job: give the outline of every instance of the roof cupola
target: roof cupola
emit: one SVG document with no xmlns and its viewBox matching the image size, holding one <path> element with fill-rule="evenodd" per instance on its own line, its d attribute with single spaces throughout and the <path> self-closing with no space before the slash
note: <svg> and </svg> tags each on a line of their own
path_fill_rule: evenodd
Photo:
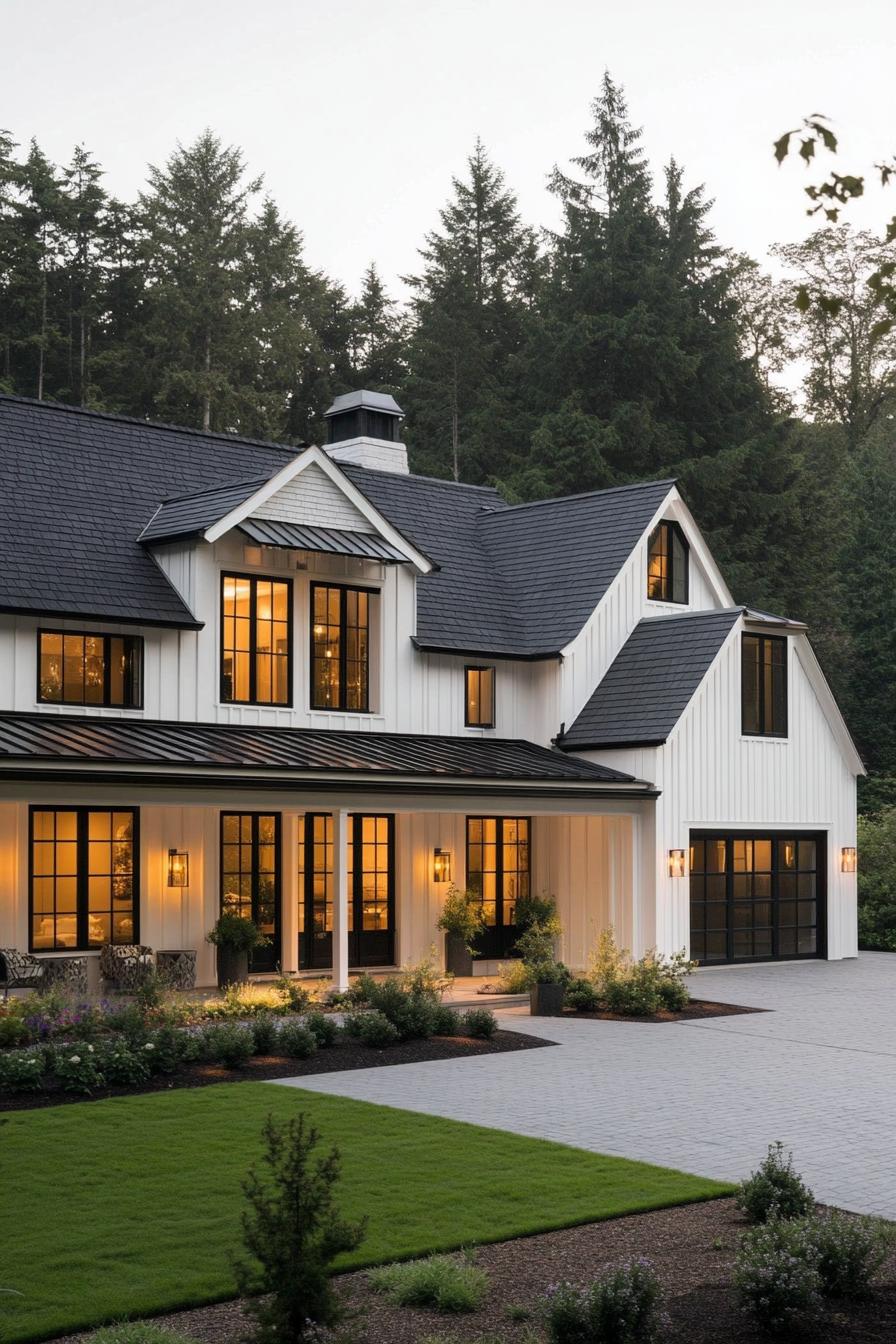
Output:
<svg viewBox="0 0 896 1344">
<path fill-rule="evenodd" d="M 399 436 L 404 413 L 391 395 L 361 390 L 337 396 L 325 414 L 327 425 L 327 453 L 337 461 L 350 463 L 373 469 L 408 474 L 407 448 Z"/>
</svg>

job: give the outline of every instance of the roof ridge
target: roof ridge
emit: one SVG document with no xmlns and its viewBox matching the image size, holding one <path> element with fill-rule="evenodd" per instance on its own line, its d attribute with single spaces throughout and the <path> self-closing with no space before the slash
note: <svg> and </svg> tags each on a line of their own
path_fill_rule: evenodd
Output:
<svg viewBox="0 0 896 1344">
<path fill-rule="evenodd" d="M 485 492 L 497 495 L 501 498 L 497 487 L 453 480 L 446 478 L 439 478 L 413 472 L 399 473 L 388 469 L 367 467 L 357 462 L 352 463 L 338 462 L 340 468 L 350 467 L 368 474 L 374 474 L 402 481 L 419 481 L 457 489 Z"/>
<path fill-rule="evenodd" d="M 519 510 L 597 497 L 625 491 L 640 490 L 652 486 L 666 485 L 671 488 L 677 483 L 677 478 L 668 478 L 620 485 L 599 490 L 585 491 L 575 494 L 545 498 L 508 506 L 499 512 L 503 514 Z"/>
<path fill-rule="evenodd" d="M 221 431 L 204 430 L 157 420 L 129 415 L 119 412 L 100 411 L 53 400 L 32 398 L 0 392 L 0 401 L 31 406 L 39 409 L 80 415 L 100 420 L 111 420 L 147 428 L 189 435 L 205 439 L 217 439 L 232 443 L 243 443 L 253 446 L 280 451 L 294 456 L 310 445 L 304 442 L 291 446 L 269 440 Z"/>
</svg>

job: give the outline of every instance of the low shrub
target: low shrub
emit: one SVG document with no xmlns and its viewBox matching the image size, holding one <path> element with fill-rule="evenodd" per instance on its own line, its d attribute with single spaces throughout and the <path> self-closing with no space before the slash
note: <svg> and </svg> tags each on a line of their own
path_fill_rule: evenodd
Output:
<svg viewBox="0 0 896 1344">
<path fill-rule="evenodd" d="M 468 1036 L 483 1039 L 491 1039 L 495 1034 L 498 1028 L 497 1020 L 492 1010 L 485 1008 L 474 1008 L 467 1010 L 463 1017 L 463 1033 Z"/>
<path fill-rule="evenodd" d="M 484 1270 L 474 1265 L 468 1257 L 461 1255 L 434 1255 L 425 1259 L 383 1266 L 370 1272 L 369 1281 L 374 1290 L 383 1294 L 395 1305 L 429 1307 L 444 1313 L 474 1312 L 480 1306 L 488 1286 L 488 1275 Z"/>
<path fill-rule="evenodd" d="M 316 1051 L 318 1044 L 316 1037 L 307 1027 L 297 1022 L 283 1024 L 277 1036 L 277 1048 L 280 1053 L 291 1058 L 304 1059 L 308 1058 Z"/>
<path fill-rule="evenodd" d="M 499 972 L 498 986 L 504 993 L 515 994 L 528 992 L 534 983 L 532 968 L 526 963 L 515 959 L 501 964 Z"/>
<path fill-rule="evenodd" d="M 93 1044 L 86 1042 L 72 1042 L 53 1049 L 52 1070 L 63 1091 L 88 1094 L 103 1084 L 103 1077 L 99 1064 L 99 1057 Z"/>
<path fill-rule="evenodd" d="M 442 971 L 439 964 L 436 948 L 431 946 L 427 955 L 415 963 L 409 963 L 403 967 L 399 980 L 400 987 L 410 994 L 424 995 L 438 1001 L 446 990 L 453 982 L 454 978 L 453 974 Z"/>
<path fill-rule="evenodd" d="M 652 1344 L 666 1333 L 668 1325 L 662 1306 L 660 1285 L 650 1263 L 644 1259 L 638 1259 L 606 1273 L 587 1288 L 579 1288 L 564 1282 L 549 1292 L 545 1305 L 548 1338 L 555 1344 Z"/>
<path fill-rule="evenodd" d="M 167 1074 L 175 1072 L 182 1063 L 191 1062 L 204 1053 L 205 1041 L 201 1038 L 197 1038 L 180 1029 L 169 1026 L 163 1026 L 150 1035 L 145 1044 L 153 1047 L 148 1059 L 149 1067 L 153 1072 Z"/>
<path fill-rule="evenodd" d="M 203 1033 L 206 1057 L 213 1062 L 221 1063 L 232 1069 L 241 1068 L 255 1052 L 255 1045 L 251 1029 L 227 1022 L 207 1027 Z"/>
<path fill-rule="evenodd" d="M 743 1308 L 770 1334 L 789 1335 L 810 1324 L 821 1308 L 822 1280 L 818 1265 L 818 1254 L 805 1220 L 788 1220 L 775 1217 L 744 1233 L 735 1258 L 733 1280 Z"/>
<path fill-rule="evenodd" d="M 32 1037 L 31 1031 L 21 1016 L 17 1013 L 0 1011 L 0 1048 L 10 1048 L 30 1044 Z"/>
<path fill-rule="evenodd" d="M 570 981 L 567 987 L 565 997 L 565 1005 L 577 1011 L 584 1012 L 596 1011 L 600 1005 L 600 999 L 595 986 L 591 981 L 585 978 L 577 978 Z"/>
<path fill-rule="evenodd" d="M 752 1224 L 762 1224 L 772 1219 L 790 1219 L 804 1217 L 814 1209 L 814 1196 L 794 1168 L 792 1153 L 786 1152 L 781 1141 L 769 1145 L 767 1156 L 755 1172 L 738 1187 L 735 1198 L 736 1206 Z"/>
<path fill-rule="evenodd" d="M 97 1330 L 84 1337 L 84 1344 L 197 1344 L 194 1338 L 172 1330 L 145 1322 L 124 1322 Z"/>
<path fill-rule="evenodd" d="M 44 1051 L 39 1049 L 14 1050 L 0 1055 L 0 1091 L 21 1092 L 37 1091 L 42 1087 L 47 1063 Z"/>
<path fill-rule="evenodd" d="M 433 1011 L 433 1034 L 441 1036 L 455 1036 L 461 1033 L 461 1016 L 458 1011 L 445 1004 L 437 1004 Z"/>
<path fill-rule="evenodd" d="M 894 1233 L 892 1225 L 874 1218 L 852 1217 L 834 1210 L 824 1214 L 810 1217 L 804 1223 L 813 1248 L 823 1292 L 826 1296 L 842 1298 L 863 1298 L 869 1295 L 873 1280 L 886 1259 L 893 1241 Z"/>
<path fill-rule="evenodd" d="M 339 1035 L 339 1027 L 332 1017 L 322 1012 L 318 1011 L 307 1014 L 304 1020 L 305 1027 L 312 1035 L 320 1048 L 329 1048 L 335 1045 Z"/>
<path fill-rule="evenodd" d="M 311 995 L 305 985 L 293 976 L 281 975 L 276 984 L 276 989 L 281 998 L 284 1008 L 289 1012 L 298 1014 L 304 1012 L 311 1001 Z"/>
<path fill-rule="evenodd" d="M 250 1029 L 254 1044 L 255 1053 L 261 1055 L 271 1055 L 275 1050 L 278 1034 L 278 1025 L 272 1014 L 268 1012 L 262 1012 L 253 1018 L 250 1024 Z"/>
<path fill-rule="evenodd" d="M 627 1016 L 650 1016 L 658 1012 L 662 1005 L 662 1001 L 657 983 L 651 974 L 641 974 L 634 965 L 626 978 L 609 982 L 604 993 L 604 1000 L 609 1011 Z"/>
<path fill-rule="evenodd" d="M 377 1010 L 368 1010 L 346 1015 L 344 1026 L 347 1033 L 365 1045 L 372 1048 L 383 1048 L 399 1042 L 400 1036 L 398 1029 L 383 1013 Z"/>
<path fill-rule="evenodd" d="M 671 978 L 665 978 L 660 981 L 658 988 L 662 1008 L 674 1012 L 682 1011 L 690 1001 L 690 992 L 687 987 L 682 981 Z"/>
<path fill-rule="evenodd" d="M 440 1003 L 440 992 L 422 979 L 407 989 L 397 977 L 377 981 L 367 975 L 362 975 L 356 983 L 357 1001 L 386 1017 L 395 1028 L 401 1040 L 429 1038 L 434 1032 L 436 1011 Z M 412 977 L 417 972 L 409 972 Z"/>
<path fill-rule="evenodd" d="M 110 1042 L 101 1052 L 98 1066 L 106 1083 L 113 1086 L 136 1086 L 147 1081 L 151 1071 L 147 1056 L 151 1054 L 154 1048 L 148 1041 L 142 1050 L 134 1050 L 124 1040 L 115 1042 Z"/>
</svg>

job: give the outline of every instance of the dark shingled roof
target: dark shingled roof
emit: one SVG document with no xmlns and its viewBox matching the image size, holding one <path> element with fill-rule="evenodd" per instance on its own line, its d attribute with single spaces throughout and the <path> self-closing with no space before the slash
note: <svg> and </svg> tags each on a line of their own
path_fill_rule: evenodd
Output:
<svg viewBox="0 0 896 1344">
<path fill-rule="evenodd" d="M 0 610 L 100 618 L 131 623 L 194 627 L 199 623 L 138 539 L 139 532 L 153 516 L 163 495 L 185 495 L 256 475 L 269 478 L 299 451 L 271 444 L 188 430 L 0 395 L 0 496 L 7 502 L 0 531 Z"/>
<path fill-rule="evenodd" d="M 199 532 L 240 504 L 296 455 L 299 450 L 227 435 L 215 435 L 0 395 L 0 492 L 15 503 L 0 530 L 0 610 L 104 618 L 133 624 L 198 625 L 143 543 Z M 554 657 L 578 634 L 670 490 L 673 481 L 654 482 L 510 508 L 494 489 L 339 464 L 344 473 L 399 532 L 441 568 L 418 578 L 417 644 L 425 649 L 522 658 Z"/>
<path fill-rule="evenodd" d="M 344 466 L 347 475 L 404 535 L 440 565 L 440 572 L 418 578 L 417 645 L 423 648 L 534 658 L 554 656 L 578 634 L 674 484 L 671 480 L 619 487 L 611 490 L 511 507 L 492 488 L 464 487 L 445 481 Z"/>
<path fill-rule="evenodd" d="M 443 780 L 512 780 L 596 785 L 640 785 L 631 776 L 522 740 L 396 734 L 169 722 L 31 714 L 0 714 L 0 771 L 11 762 L 54 762 L 61 768 L 100 762 L 112 766 L 137 766 L 258 771 L 386 776 L 433 777 Z"/>
<path fill-rule="evenodd" d="M 266 483 L 266 477 L 254 480 L 226 483 L 207 489 L 163 500 L 147 525 L 139 535 L 139 540 L 144 543 L 200 534 L 245 502 Z"/>
<path fill-rule="evenodd" d="M 565 750 L 660 744 L 667 739 L 716 656 L 724 640 L 745 609 L 738 608 L 646 619 L 639 622 L 571 728 L 556 744 Z"/>
</svg>

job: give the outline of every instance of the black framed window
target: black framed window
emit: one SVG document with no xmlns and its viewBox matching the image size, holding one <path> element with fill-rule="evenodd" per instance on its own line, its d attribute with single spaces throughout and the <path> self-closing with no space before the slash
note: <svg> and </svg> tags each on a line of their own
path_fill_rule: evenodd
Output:
<svg viewBox="0 0 896 1344">
<path fill-rule="evenodd" d="M 290 580 L 265 578 L 246 575 L 222 574 L 222 615 L 221 700 L 232 703 L 290 705 L 292 698 L 292 586 Z"/>
<path fill-rule="evenodd" d="M 369 711 L 370 618 L 371 594 L 368 590 L 334 585 L 311 584 L 312 623 L 311 628 L 311 708 L 318 710 Z"/>
<path fill-rule="evenodd" d="M 347 859 L 349 960 L 352 966 L 391 965 L 394 959 L 395 893 L 395 817 L 390 814 L 350 814 L 348 818 Z M 332 965 L 333 907 L 335 883 L 334 820 L 332 814 L 307 814 L 298 821 L 298 919 L 300 964 L 306 968 Z"/>
<path fill-rule="evenodd" d="M 465 671 L 465 726 L 490 728 L 495 726 L 495 668 L 491 666 L 466 666 Z"/>
<path fill-rule="evenodd" d="M 39 702 L 114 707 L 138 708 L 142 707 L 143 637 L 53 630 L 38 630 L 38 678 L 37 697 Z"/>
<path fill-rule="evenodd" d="M 221 911 L 251 919 L 270 940 L 267 945 L 252 951 L 251 968 L 254 972 L 274 970 L 280 960 L 279 937 L 281 849 L 280 838 L 280 813 L 221 813 L 221 852 L 220 871 Z"/>
<path fill-rule="evenodd" d="M 688 560 L 689 548 L 679 525 L 671 521 L 661 521 L 654 530 L 649 540 L 647 579 L 647 597 L 652 600 L 683 604 L 688 603 Z"/>
<path fill-rule="evenodd" d="M 742 636 L 742 731 L 744 735 L 786 737 L 788 729 L 787 654 L 787 637 L 746 634 Z"/>
<path fill-rule="evenodd" d="M 32 951 L 96 949 L 107 943 L 130 944 L 139 940 L 137 903 L 139 847 L 136 809 L 30 808 L 30 943 Z"/>
<path fill-rule="evenodd" d="M 530 895 L 530 821 L 526 818 L 467 817 L 466 869 L 468 889 L 478 896 L 485 928 L 514 926 L 516 901 Z"/>
</svg>

